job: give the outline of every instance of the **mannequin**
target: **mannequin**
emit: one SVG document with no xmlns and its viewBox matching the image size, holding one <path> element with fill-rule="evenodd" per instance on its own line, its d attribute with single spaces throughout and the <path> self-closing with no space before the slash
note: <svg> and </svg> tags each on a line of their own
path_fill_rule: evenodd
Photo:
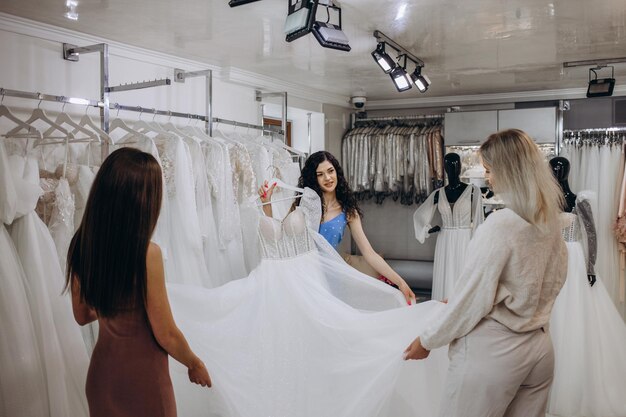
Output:
<svg viewBox="0 0 626 417">
<path fill-rule="evenodd" d="M 564 197 L 566 202 L 565 212 L 572 212 L 576 204 L 576 200 L 577 196 L 572 192 L 569 186 L 568 179 L 570 168 L 570 163 L 566 158 L 562 157 L 555 157 L 550 160 L 550 164 L 554 175 L 562 189 L 564 193 Z"/>
<path fill-rule="evenodd" d="M 568 249 L 568 263 L 567 278 L 555 301 L 551 314 L 549 330 L 554 348 L 555 367 L 548 407 L 548 416 L 586 417 L 626 416 L 626 404 L 624 400 L 626 364 L 626 326 L 602 280 L 597 280 L 594 272 L 596 256 L 596 234 L 590 200 L 592 196 L 591 192 L 579 191 L 576 196 L 571 190 L 568 183 L 570 163 L 566 158 L 557 157 L 550 160 L 550 166 L 563 191 L 567 206 L 561 216 L 563 223 L 562 235 Z"/>
<path fill-rule="evenodd" d="M 464 191 L 468 184 L 461 182 L 460 178 L 461 170 L 461 163 L 460 156 L 455 153 L 449 153 L 444 156 L 444 169 L 448 179 L 448 183 L 444 188 L 448 202 L 451 204 L 455 203 Z M 435 226 L 428 231 L 430 233 L 435 233 L 441 230 L 439 226 Z M 437 189 L 434 199 L 434 203 L 437 204 L 439 199 L 439 193 Z"/>
<path fill-rule="evenodd" d="M 449 184 L 432 192 L 425 202 L 417 208 L 413 216 L 416 239 L 422 244 L 432 233 L 439 232 L 436 244 L 433 269 L 432 299 L 443 301 L 452 294 L 458 277 L 465 262 L 466 248 L 476 227 L 483 222 L 482 200 L 481 191 L 477 186 L 464 183 L 460 181 L 461 167 L 461 160 L 459 154 L 451 153 L 444 156 L 444 165 Z M 433 227 L 431 223 L 435 215 L 435 211 L 441 214 L 441 224 Z"/>
<path fill-rule="evenodd" d="M 577 195 L 571 191 L 568 181 L 570 166 L 569 160 L 563 157 L 554 157 L 549 162 L 554 175 L 562 189 L 563 190 L 566 207 L 564 208 L 565 212 L 572 213 L 576 207 Z M 588 269 L 587 277 L 590 286 L 594 285 L 596 281 L 596 278 L 594 270 L 595 253 L 590 257 L 594 260 L 589 261 L 590 266 Z M 591 221 L 585 222 L 594 228 L 593 233 L 595 236 L 595 228 L 593 224 L 593 220 L 589 204 L 585 199 L 585 203 L 589 209 L 577 214 L 583 216 L 587 216 L 591 217 Z M 583 213 L 588 211 L 588 214 Z"/>
</svg>

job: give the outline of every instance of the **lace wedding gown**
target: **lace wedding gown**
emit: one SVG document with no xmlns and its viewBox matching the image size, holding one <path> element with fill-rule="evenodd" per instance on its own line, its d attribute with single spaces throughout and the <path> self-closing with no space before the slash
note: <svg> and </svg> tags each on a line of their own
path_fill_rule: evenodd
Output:
<svg viewBox="0 0 626 417">
<path fill-rule="evenodd" d="M 626 417 L 626 327 L 609 294 L 600 276 L 596 277 L 596 284 L 589 286 L 587 274 L 593 274 L 596 252 L 596 236 L 588 193 L 579 192 L 573 213 L 563 213 L 569 224 L 562 232 L 568 248 L 568 270 L 567 279 L 554 304 L 550 324 L 550 330 L 555 352 L 555 373 L 548 408 L 549 414 L 561 417 Z"/>
<path fill-rule="evenodd" d="M 403 351 L 445 305 L 437 302 L 428 302 L 408 307 L 400 291 L 351 269 L 316 231 L 321 217 L 321 203 L 315 191 L 306 189 L 300 206 L 282 221 L 263 216 L 257 220 L 262 260 L 249 276 L 212 289 L 168 283 L 168 294 L 176 321 L 194 350 L 206 364 L 215 386 L 209 390 L 192 385 L 188 382 L 186 369 L 174 361 L 170 361 L 179 414 L 183 416 L 273 417 L 321 417 L 436 416 L 447 366 L 446 349 L 434 350 L 427 361 L 409 362 L 403 361 Z"/>
<path fill-rule="evenodd" d="M 413 216 L 416 239 L 422 244 L 430 235 L 427 230 L 431 229 L 436 210 L 440 213 L 442 222 L 440 231 L 437 235 L 433 267 L 432 300 L 442 300 L 452 297 L 457 277 L 461 276 L 461 271 L 465 261 L 467 247 L 474 231 L 483 222 L 482 205 L 482 196 L 479 188 L 473 185 L 468 185 L 454 204 L 449 204 L 444 187 L 434 191 L 423 204 L 418 207 Z M 438 193 L 438 201 L 436 204 L 434 196 Z"/>
</svg>

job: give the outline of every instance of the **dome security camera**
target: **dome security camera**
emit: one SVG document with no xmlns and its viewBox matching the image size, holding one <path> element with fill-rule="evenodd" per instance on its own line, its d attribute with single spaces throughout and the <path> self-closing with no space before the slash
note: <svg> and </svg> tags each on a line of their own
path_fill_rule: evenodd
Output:
<svg viewBox="0 0 626 417">
<path fill-rule="evenodd" d="M 353 107 L 358 110 L 362 110 L 365 106 L 367 99 L 365 96 L 352 96 L 350 100 L 352 104 Z"/>
</svg>

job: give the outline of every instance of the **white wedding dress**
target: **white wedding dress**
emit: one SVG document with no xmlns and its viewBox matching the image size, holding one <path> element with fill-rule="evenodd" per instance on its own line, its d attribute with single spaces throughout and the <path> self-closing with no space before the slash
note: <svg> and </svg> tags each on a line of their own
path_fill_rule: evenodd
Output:
<svg viewBox="0 0 626 417">
<path fill-rule="evenodd" d="M 8 229 L 22 264 L 27 282 L 27 293 L 37 339 L 37 344 L 45 369 L 49 406 L 49 416 L 53 417 L 78 416 L 88 416 L 88 411 L 84 390 L 89 361 L 85 345 L 79 328 L 73 317 L 70 295 L 63 293 L 65 283 L 54 242 L 47 227 L 35 212 L 36 199 L 27 213 L 12 222 Z M 34 159 L 13 155 L 9 159 L 9 165 L 14 176 L 30 184 L 38 186 L 39 182 L 38 162 Z"/>
<path fill-rule="evenodd" d="M 456 280 L 461 274 L 466 258 L 466 250 L 474 231 L 483 222 L 482 201 L 482 196 L 479 188 L 473 185 L 468 185 L 454 204 L 450 204 L 445 193 L 445 188 L 436 189 L 414 213 L 413 219 L 416 239 L 422 244 L 430 235 L 428 231 L 433 227 L 433 221 L 436 211 L 440 213 L 442 222 L 440 231 L 437 236 L 434 259 L 432 289 L 431 299 L 441 301 L 452 296 L 456 285 Z M 438 200 L 435 204 L 435 195 L 438 195 Z"/>
<path fill-rule="evenodd" d="M 34 206 L 41 192 L 40 188 L 13 178 L 3 144 L 0 140 L 0 309 L 0 410 L 0 416 L 9 416 L 37 417 L 47 415 L 49 410 L 44 368 L 38 348 L 34 325 L 30 309 L 25 275 L 16 249 L 4 225 L 12 223 L 15 218 L 24 214 L 19 212 L 20 206 L 27 210 L 30 206 Z"/>
<path fill-rule="evenodd" d="M 188 381 L 186 369 L 175 361 L 170 362 L 179 416 L 262 417 L 360 417 L 405 416 L 436 417 L 447 366 L 446 349 L 434 350 L 427 361 L 403 361 L 403 351 L 445 305 L 438 302 L 428 302 L 408 307 L 401 293 L 394 288 L 362 274 L 347 265 L 317 231 L 321 214 L 320 199 L 313 190 L 306 189 L 300 206 L 282 221 L 259 215 L 258 228 L 262 261 L 248 276 L 213 289 L 177 284 L 168 284 L 168 294 L 175 319 L 194 351 L 206 364 L 215 385 L 209 390 L 193 385 Z"/>
<path fill-rule="evenodd" d="M 568 270 L 567 279 L 555 302 L 551 315 L 550 330 L 555 352 L 555 372 L 548 409 L 550 415 L 562 417 L 626 417 L 626 326 L 615 306 L 600 276 L 596 277 L 596 283 L 590 287 L 587 275 L 594 274 L 593 268 L 596 254 L 596 235 L 588 192 L 579 192 L 573 213 L 563 213 L 569 224 L 562 232 L 568 249 Z"/>
</svg>

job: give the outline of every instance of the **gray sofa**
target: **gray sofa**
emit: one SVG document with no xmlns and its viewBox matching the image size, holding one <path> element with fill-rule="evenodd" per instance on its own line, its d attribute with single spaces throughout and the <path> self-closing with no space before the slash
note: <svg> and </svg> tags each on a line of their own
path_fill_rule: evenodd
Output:
<svg viewBox="0 0 626 417">
<path fill-rule="evenodd" d="M 433 265 L 433 261 L 404 260 L 402 259 L 385 259 L 388 264 L 402 277 L 404 278 L 413 291 L 417 293 L 430 295 L 432 287 Z"/>
</svg>

